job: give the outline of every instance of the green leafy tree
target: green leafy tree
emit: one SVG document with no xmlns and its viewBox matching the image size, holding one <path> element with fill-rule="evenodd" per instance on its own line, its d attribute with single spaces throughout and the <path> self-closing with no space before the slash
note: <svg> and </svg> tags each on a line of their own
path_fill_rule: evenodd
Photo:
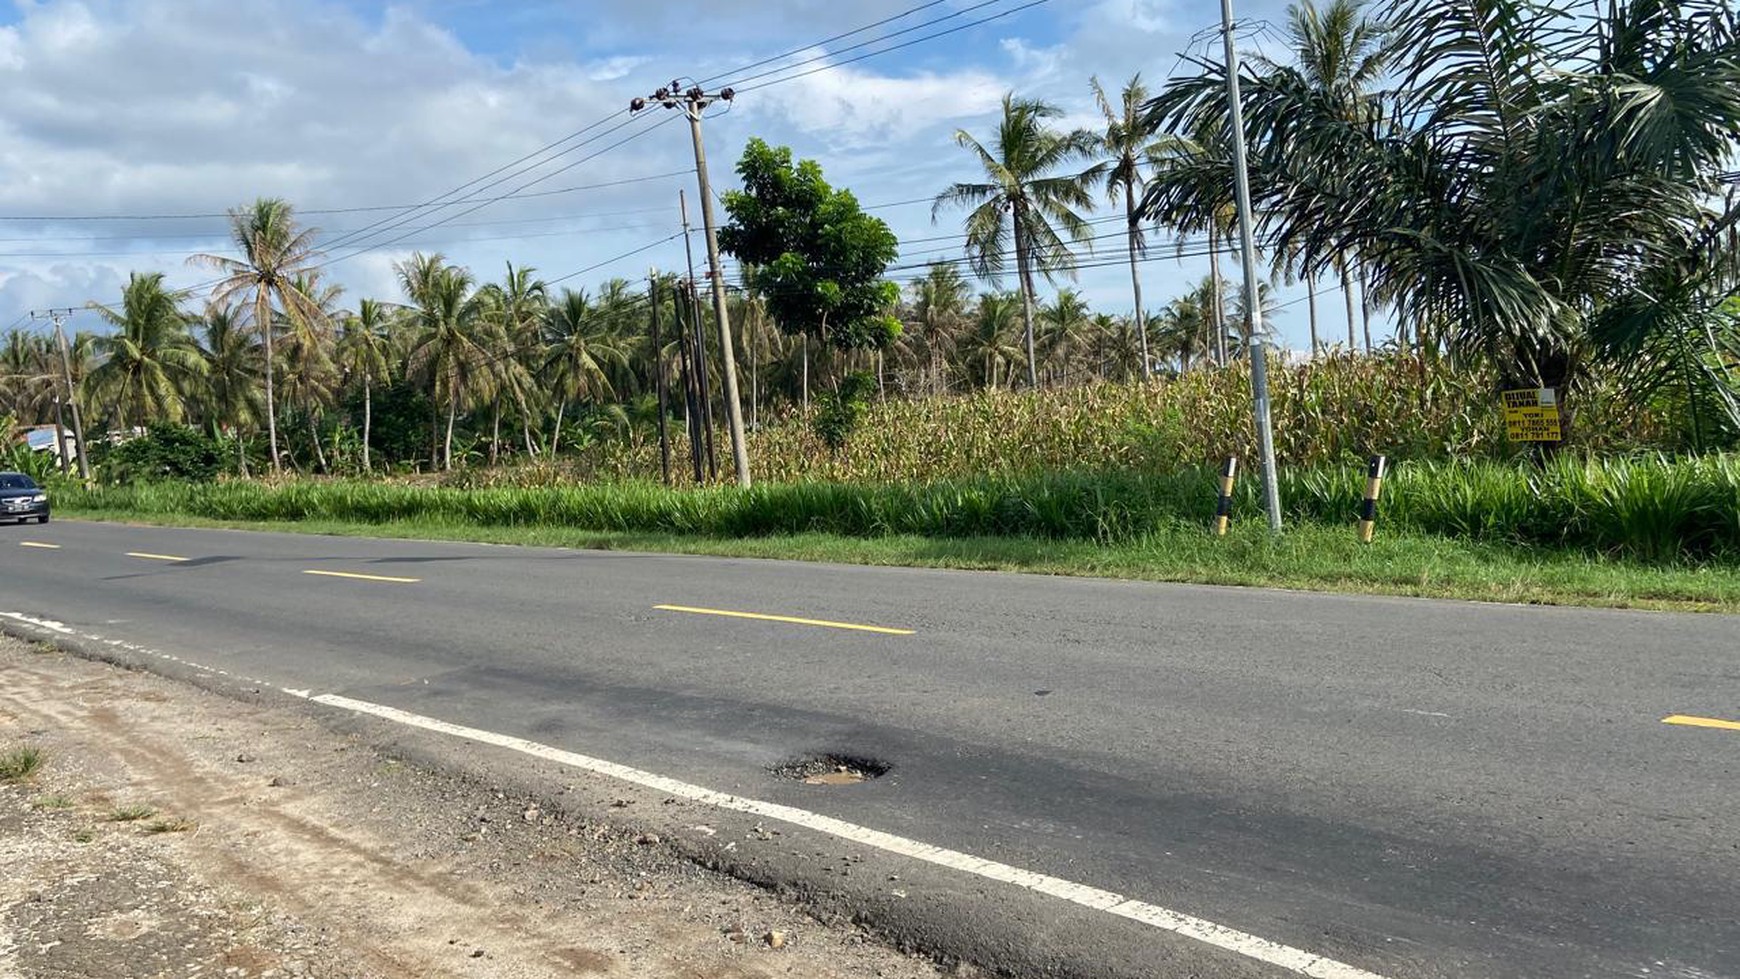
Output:
<svg viewBox="0 0 1740 979">
<path fill-rule="evenodd" d="M 1025 337 L 1029 386 L 1039 385 L 1034 319 L 1035 273 L 1043 273 L 1050 282 L 1059 274 L 1073 272 L 1077 259 L 1063 235 L 1079 244 L 1092 242 L 1092 229 L 1080 212 L 1093 206 L 1089 188 L 1098 171 L 1071 172 L 1069 166 L 1093 158 L 1097 138 L 1083 129 L 1065 133 L 1051 129 L 1050 122 L 1063 114 L 1061 108 L 1041 101 L 1017 98 L 1011 93 L 1003 98 L 1001 122 L 989 148 L 965 130 L 956 131 L 956 143 L 970 151 L 987 175 L 985 182 L 955 184 L 936 198 L 932 220 L 946 207 L 972 207 L 966 220 L 966 251 L 976 274 L 985 279 L 1001 278 L 1013 250 Z"/>
<path fill-rule="evenodd" d="M 736 169 L 744 187 L 724 196 L 730 223 L 720 230 L 720 247 L 744 264 L 749 287 L 762 296 L 773 319 L 788 333 L 811 336 L 842 350 L 887 347 L 899 334 L 902 325 L 890 312 L 899 302 L 899 287 L 883 277 L 898 252 L 898 240 L 883 221 L 865 213 L 852 193 L 829 186 L 818 163 L 808 160 L 794 164 L 792 150 L 752 138 Z"/>
</svg>

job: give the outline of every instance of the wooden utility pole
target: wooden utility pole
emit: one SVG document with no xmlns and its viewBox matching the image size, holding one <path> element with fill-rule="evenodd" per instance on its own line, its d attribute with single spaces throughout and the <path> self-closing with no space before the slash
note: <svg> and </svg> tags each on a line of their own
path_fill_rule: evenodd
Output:
<svg viewBox="0 0 1740 979">
<path fill-rule="evenodd" d="M 690 124 L 708 253 L 713 305 L 720 335 L 724 398 L 738 485 L 748 488 L 751 482 L 732 336 L 726 300 L 726 286 L 717 238 L 717 229 L 702 129 L 704 111 L 716 101 L 731 102 L 735 96 L 733 89 L 727 88 L 715 94 L 708 94 L 698 85 L 683 91 L 678 82 L 673 81 L 670 86 L 658 89 L 650 98 L 637 98 L 631 101 L 630 112 L 639 112 L 655 102 L 667 109 L 682 108 Z"/>
<path fill-rule="evenodd" d="M 70 308 L 53 308 L 40 313 L 32 311 L 30 315 L 33 320 L 50 320 L 53 324 L 63 370 L 63 377 L 73 421 L 78 463 L 81 479 L 88 484 L 91 479 L 82 415 L 72 377 L 69 348 L 64 332 L 64 321 L 76 312 Z M 64 460 L 64 439 L 58 449 Z"/>
</svg>

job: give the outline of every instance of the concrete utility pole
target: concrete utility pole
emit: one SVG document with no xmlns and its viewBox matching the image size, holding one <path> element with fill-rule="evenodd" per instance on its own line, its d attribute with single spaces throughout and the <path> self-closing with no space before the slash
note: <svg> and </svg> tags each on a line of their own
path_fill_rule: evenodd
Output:
<svg viewBox="0 0 1740 979">
<path fill-rule="evenodd" d="M 33 320 L 48 320 L 53 323 L 63 370 L 63 377 L 67 393 L 67 404 L 71 407 L 80 476 L 84 482 L 89 483 L 91 478 L 81 412 L 73 383 L 69 349 L 63 326 L 66 319 L 74 315 L 75 310 L 71 308 L 54 308 L 40 312 L 32 311 L 30 315 Z M 64 461 L 65 446 L 63 441 L 58 449 Z"/>
<path fill-rule="evenodd" d="M 739 394 L 734 348 L 727 306 L 726 287 L 717 239 L 716 221 L 702 130 L 703 112 L 716 101 L 732 102 L 736 93 L 728 87 L 711 96 L 698 85 L 682 91 L 679 82 L 673 81 L 669 86 L 659 89 L 649 98 L 637 98 L 631 101 L 630 111 L 638 113 L 654 102 L 667 109 L 682 108 L 690 123 L 707 245 L 715 315 L 720 332 L 724 397 L 738 485 L 746 488 L 752 485 Z"/>
<path fill-rule="evenodd" d="M 1278 533 L 1283 527 L 1274 454 L 1265 347 L 1262 341 L 1262 312 L 1257 274 L 1253 223 L 1239 78 L 1239 62 L 1234 41 L 1234 23 L 1231 0 L 1221 0 L 1231 132 L 1233 142 L 1235 182 L 1243 259 L 1252 376 L 1254 411 L 1262 473 L 1262 489 L 1271 530 Z"/>
</svg>

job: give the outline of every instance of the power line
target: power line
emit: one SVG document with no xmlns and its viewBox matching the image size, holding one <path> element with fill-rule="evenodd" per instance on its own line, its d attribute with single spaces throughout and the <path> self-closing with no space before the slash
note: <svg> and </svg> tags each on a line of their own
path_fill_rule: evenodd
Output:
<svg viewBox="0 0 1740 979">
<path fill-rule="evenodd" d="M 545 286 L 551 286 L 584 275 L 655 248 L 683 237 L 684 232 L 677 232 L 665 238 L 652 242 L 580 270 L 553 279 L 545 280 Z"/>
<path fill-rule="evenodd" d="M 881 26 L 887 25 L 924 10 L 940 6 L 949 0 L 932 0 L 882 20 L 776 55 L 761 60 L 747 65 L 740 66 L 732 71 L 747 71 L 802 54 L 806 51 L 857 35 Z M 704 87 L 732 73 L 729 72 L 699 80 L 696 84 Z"/>
<path fill-rule="evenodd" d="M 778 78 L 737 90 L 739 94 L 755 91 L 842 67 L 976 27 L 1046 4 L 1050 0 L 1030 0 L 1022 5 L 953 28 L 910 40 L 893 46 L 815 68 L 794 75 Z"/>
<path fill-rule="evenodd" d="M 827 52 L 807 59 L 756 74 L 736 78 L 729 87 L 738 88 L 747 83 L 776 75 L 867 47 L 955 19 L 975 11 L 1000 3 L 1005 0 L 983 0 L 975 4 L 952 13 L 831 52 Z"/>
</svg>

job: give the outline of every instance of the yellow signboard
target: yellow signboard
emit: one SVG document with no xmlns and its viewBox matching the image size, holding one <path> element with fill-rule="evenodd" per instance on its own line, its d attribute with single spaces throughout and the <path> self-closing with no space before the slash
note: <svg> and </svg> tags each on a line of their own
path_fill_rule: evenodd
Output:
<svg viewBox="0 0 1740 979">
<path fill-rule="evenodd" d="M 1508 438 L 1513 442 L 1557 442 L 1562 440 L 1561 423 L 1555 388 L 1504 391 L 1503 396 L 1504 416 Z"/>
</svg>

